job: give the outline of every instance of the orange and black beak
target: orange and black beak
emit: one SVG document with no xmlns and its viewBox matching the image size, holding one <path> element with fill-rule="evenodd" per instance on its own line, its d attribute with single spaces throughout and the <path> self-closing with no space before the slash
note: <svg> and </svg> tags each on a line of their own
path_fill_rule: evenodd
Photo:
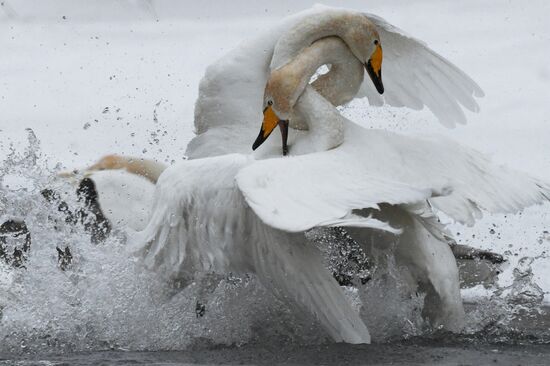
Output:
<svg viewBox="0 0 550 366">
<path fill-rule="evenodd" d="M 256 150 L 269 136 L 276 126 L 279 126 L 281 131 L 282 137 L 282 141 L 283 155 L 287 155 L 288 151 L 288 147 L 287 143 L 288 137 L 288 130 L 289 122 L 284 120 L 280 120 L 273 110 L 270 104 L 264 110 L 264 117 L 261 129 L 259 134 L 252 147 L 253 150 Z"/>
<path fill-rule="evenodd" d="M 378 92 L 382 95 L 384 92 L 384 87 L 382 82 L 381 67 L 382 63 L 383 55 L 382 49 L 380 43 L 377 43 L 376 48 L 371 57 L 365 65 L 365 67 Z"/>
</svg>

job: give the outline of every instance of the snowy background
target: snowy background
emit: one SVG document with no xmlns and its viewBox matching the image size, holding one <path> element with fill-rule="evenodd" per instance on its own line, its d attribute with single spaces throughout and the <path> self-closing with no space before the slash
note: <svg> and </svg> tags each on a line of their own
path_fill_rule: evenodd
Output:
<svg viewBox="0 0 550 366">
<path fill-rule="evenodd" d="M 249 1 L 205 2 L 158 0 L 142 1 L 26 0 L 0 0 L 0 156 L 25 147 L 28 127 L 33 130 L 40 141 L 45 164 L 52 166 L 59 162 L 65 168 L 85 167 L 107 153 L 115 153 L 156 158 L 169 163 L 183 159 L 186 145 L 193 135 L 193 110 L 200 80 L 206 67 L 240 42 L 275 23 L 282 17 L 313 5 L 314 1 Z M 366 126 L 385 128 L 409 134 L 443 134 L 486 153 L 497 161 L 550 182 L 550 4 L 547 0 L 523 1 L 402 1 L 373 0 L 367 1 L 325 1 L 327 5 L 341 6 L 375 13 L 420 39 L 461 68 L 481 85 L 486 94 L 480 101 L 481 113 L 468 115 L 468 124 L 448 131 L 427 111 L 367 107 L 366 101 L 356 100 L 342 111 L 348 117 Z M 511 264 L 502 278 L 502 284 L 510 283 L 513 269 L 521 257 L 533 257 L 534 280 L 546 291 L 550 291 L 550 259 L 544 256 L 550 245 L 550 205 L 528 209 L 522 215 L 485 217 L 475 228 L 453 227 L 460 242 L 505 253 Z"/>
<path fill-rule="evenodd" d="M 234 1 L 230 2 L 126 1 L 85 1 L 81 0 L 25 1 L 3 0 L 0 10 L 0 102 L 1 151 L 5 151 L 9 143 L 19 141 L 25 136 L 24 128 L 31 127 L 41 140 L 44 153 L 70 167 L 86 165 L 104 154 L 113 152 L 154 157 L 169 161 L 181 159 L 185 147 L 192 135 L 193 108 L 199 81 L 208 65 L 243 40 L 274 23 L 283 16 L 313 5 L 311 1 Z M 543 178 L 550 179 L 550 26 L 547 20 L 550 9 L 549 1 L 414 1 L 374 1 L 347 1 L 344 6 L 377 14 L 422 40 L 463 69 L 481 85 L 487 96 L 480 101 L 482 113 L 469 115 L 469 124 L 450 131 L 438 125 L 430 113 L 385 109 L 368 118 L 353 118 L 368 124 L 421 133 L 443 133 L 489 154 L 496 160 Z M 156 144 L 152 132 L 161 131 Z M 343 6 L 341 1 L 333 1 L 326 4 Z"/>
</svg>

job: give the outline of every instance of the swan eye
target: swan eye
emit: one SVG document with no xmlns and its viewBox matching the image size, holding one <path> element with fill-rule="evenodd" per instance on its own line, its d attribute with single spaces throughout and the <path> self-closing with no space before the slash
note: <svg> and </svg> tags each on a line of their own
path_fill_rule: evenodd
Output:
<svg viewBox="0 0 550 366">
<path fill-rule="evenodd" d="M 267 103 L 269 106 L 272 106 L 273 102 L 272 100 L 268 100 Z"/>
<path fill-rule="evenodd" d="M 378 45 L 379 41 L 378 40 L 374 40 L 374 45 Z"/>
</svg>

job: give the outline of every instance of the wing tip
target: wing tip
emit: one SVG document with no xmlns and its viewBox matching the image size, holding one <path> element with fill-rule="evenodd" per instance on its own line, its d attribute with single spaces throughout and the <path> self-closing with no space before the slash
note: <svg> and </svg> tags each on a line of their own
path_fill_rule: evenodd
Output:
<svg viewBox="0 0 550 366">
<path fill-rule="evenodd" d="M 472 80 L 472 82 L 474 85 L 474 90 L 473 95 L 478 98 L 480 98 L 485 97 L 485 93 L 482 89 L 476 82 Z"/>
</svg>

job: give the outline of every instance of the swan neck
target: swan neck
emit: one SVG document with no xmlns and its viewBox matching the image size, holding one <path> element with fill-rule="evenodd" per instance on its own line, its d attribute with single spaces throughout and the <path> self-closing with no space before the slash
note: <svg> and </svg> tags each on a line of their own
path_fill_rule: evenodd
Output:
<svg viewBox="0 0 550 366">
<path fill-rule="evenodd" d="M 313 87 L 324 97 L 335 106 L 344 104 L 352 100 L 357 93 L 362 83 L 364 71 L 361 63 L 351 52 L 344 42 L 339 37 L 328 37 L 314 43 L 310 46 L 306 48 L 290 62 L 276 71 L 277 73 L 287 75 L 295 79 L 295 88 L 289 104 L 294 105 L 301 94 L 309 83 L 312 77 L 322 65 L 330 65 L 330 69 L 328 73 L 319 76 L 317 80 L 313 83 Z"/>
<path fill-rule="evenodd" d="M 291 116 L 291 127 L 301 129 L 306 126 L 309 131 L 310 141 L 315 150 L 327 150 L 337 147 L 343 142 L 344 134 L 344 125 L 343 118 L 334 106 L 346 103 L 355 97 L 363 80 L 363 65 L 351 52 L 344 42 L 336 37 L 328 37 L 313 44 L 305 49 L 292 61 L 276 71 L 280 80 L 294 84 L 289 103 L 293 106 L 293 112 Z M 321 76 L 310 86 L 309 81 L 320 66 L 325 64 L 330 64 L 332 69 L 326 74 Z"/>
<path fill-rule="evenodd" d="M 308 125 L 309 131 L 307 141 L 304 141 L 304 146 L 308 146 L 308 152 L 321 151 L 329 150 L 340 146 L 344 140 L 344 119 L 333 105 L 325 99 L 311 86 L 307 86 L 297 102 L 294 109 L 304 118 L 304 122 Z M 294 154 L 303 152 L 294 150 Z"/>
<path fill-rule="evenodd" d="M 353 21 L 353 14 L 345 10 L 341 10 L 331 9 L 332 10 L 320 12 L 313 17 L 303 19 L 280 37 L 275 46 L 274 53 L 271 62 L 271 70 L 275 70 L 289 62 L 300 53 L 305 48 L 309 46 L 318 40 L 328 37 L 334 36 L 343 40 L 346 39 L 346 32 Z"/>
</svg>

